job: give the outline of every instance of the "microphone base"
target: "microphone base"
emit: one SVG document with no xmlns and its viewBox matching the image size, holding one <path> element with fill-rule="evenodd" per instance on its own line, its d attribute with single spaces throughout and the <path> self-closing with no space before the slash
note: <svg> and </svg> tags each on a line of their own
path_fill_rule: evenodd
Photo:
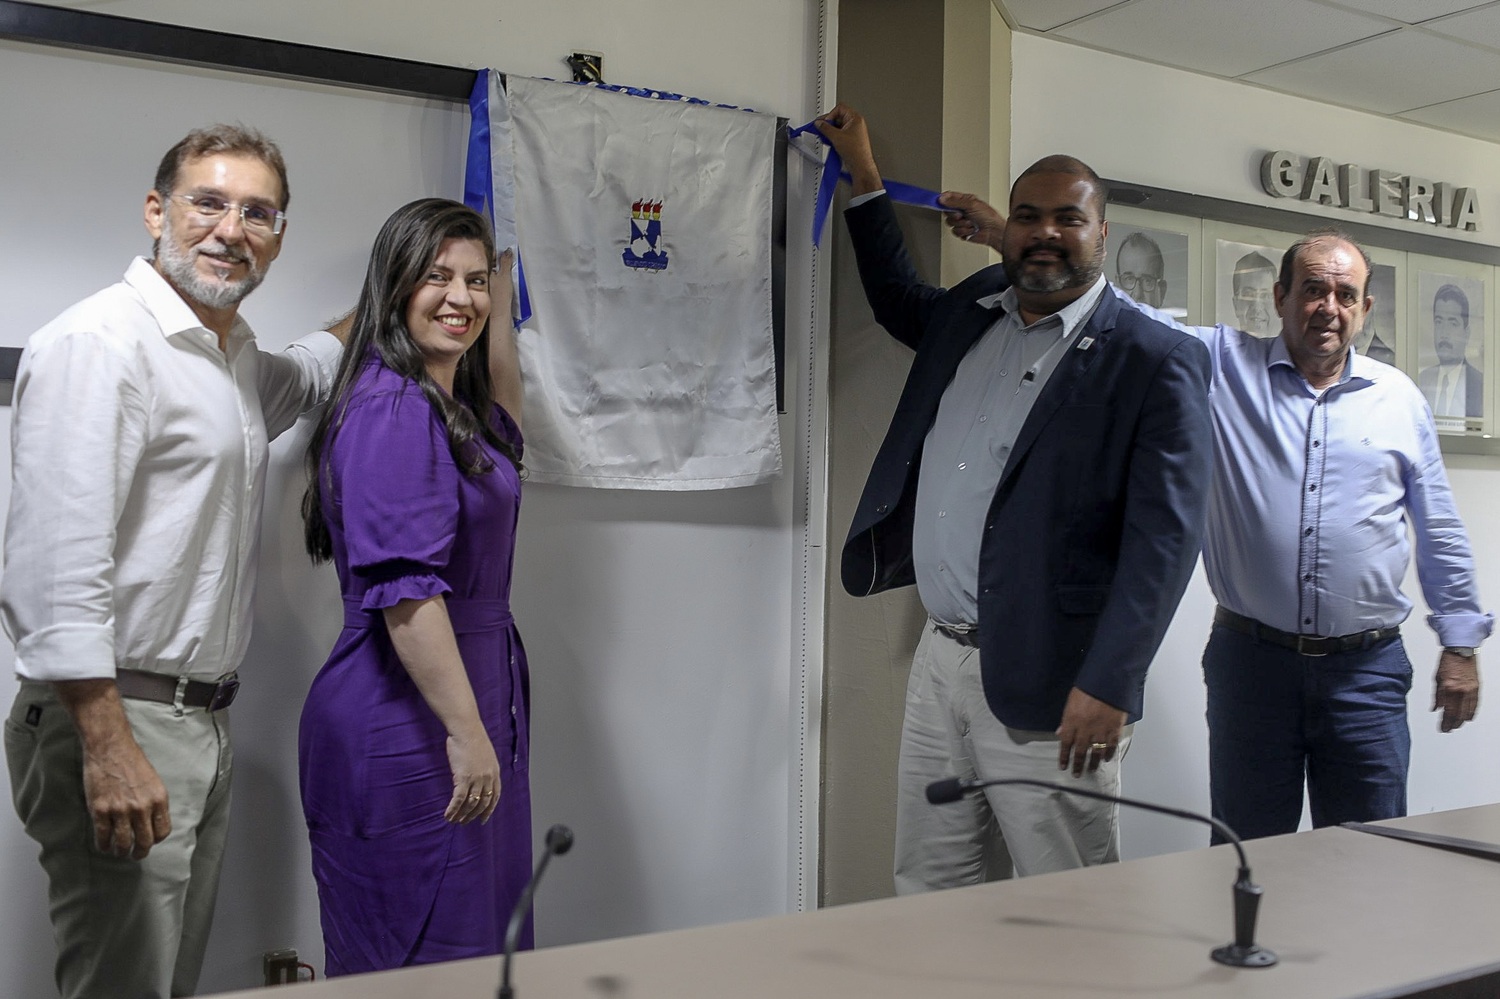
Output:
<svg viewBox="0 0 1500 999">
<path fill-rule="evenodd" d="M 1246 968 L 1264 968 L 1276 965 L 1279 959 L 1275 952 L 1253 943 L 1247 947 L 1232 943 L 1212 950 L 1210 955 L 1214 961 L 1228 966 Z"/>
</svg>

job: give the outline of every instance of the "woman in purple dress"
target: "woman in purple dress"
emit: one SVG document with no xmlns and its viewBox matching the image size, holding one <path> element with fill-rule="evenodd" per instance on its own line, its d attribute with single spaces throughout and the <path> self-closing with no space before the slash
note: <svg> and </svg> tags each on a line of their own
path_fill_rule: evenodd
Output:
<svg viewBox="0 0 1500 999">
<path fill-rule="evenodd" d="M 528 879 L 531 855 L 528 771 L 528 672 L 508 603 L 519 498 L 521 388 L 510 318 L 509 252 L 497 264 L 489 226 L 479 214 L 450 200 L 424 199 L 397 210 L 378 234 L 331 402 L 314 433 L 307 456 L 310 482 L 303 509 L 308 549 L 315 560 L 334 560 L 344 599 L 344 627 L 326 663 L 313 681 L 301 718 L 299 744 L 301 791 L 319 897 L 329 976 L 498 953 L 511 910 Z"/>
</svg>

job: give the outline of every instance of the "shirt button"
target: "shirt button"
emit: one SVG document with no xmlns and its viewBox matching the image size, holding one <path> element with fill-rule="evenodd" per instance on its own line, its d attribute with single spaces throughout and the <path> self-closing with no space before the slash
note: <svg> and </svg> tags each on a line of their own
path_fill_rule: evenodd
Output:
<svg viewBox="0 0 1500 999">
<path fill-rule="evenodd" d="M 1315 439 L 1312 443 L 1312 447 L 1316 447 L 1320 446 L 1320 442 L 1316 440 Z"/>
<path fill-rule="evenodd" d="M 945 518 L 946 516 L 946 512 L 944 511 L 940 511 L 939 516 L 941 518 Z"/>
<path fill-rule="evenodd" d="M 1311 582 L 1313 578 L 1312 574 L 1305 574 L 1303 578 L 1304 582 Z"/>
<path fill-rule="evenodd" d="M 963 470 L 967 468 L 966 462 L 961 462 L 957 465 L 959 470 Z"/>
<path fill-rule="evenodd" d="M 998 374 L 1002 377 L 1006 376 L 1008 372 L 1004 369 L 1001 369 Z"/>
<path fill-rule="evenodd" d="M 518 712 L 517 711 L 517 707 L 513 704 L 510 709 L 511 716 L 516 716 Z"/>
<path fill-rule="evenodd" d="M 1305 626 L 1306 625 L 1311 625 L 1314 621 L 1310 618 L 1304 618 L 1303 622 Z"/>
<path fill-rule="evenodd" d="M 987 416 L 982 414 L 979 418 L 979 422 L 982 423 L 987 422 Z"/>
<path fill-rule="evenodd" d="M 1313 528 L 1306 528 L 1304 534 L 1306 536 L 1310 536 L 1313 532 Z"/>
<path fill-rule="evenodd" d="M 1315 492 L 1317 488 L 1317 484 L 1309 485 L 1309 492 Z"/>
</svg>

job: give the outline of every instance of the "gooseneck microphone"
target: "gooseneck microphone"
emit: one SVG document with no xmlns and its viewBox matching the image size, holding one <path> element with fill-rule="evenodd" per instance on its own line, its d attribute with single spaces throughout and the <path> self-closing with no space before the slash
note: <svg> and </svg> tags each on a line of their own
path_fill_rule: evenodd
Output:
<svg viewBox="0 0 1500 999">
<path fill-rule="evenodd" d="M 561 824 L 554 824 L 545 835 L 543 853 L 531 878 L 513 910 L 506 930 L 501 984 L 497 993 L 498 999 L 514 999 L 515 991 L 511 984 L 511 967 L 521 928 L 531 908 L 535 892 L 552 857 L 567 853 L 573 845 L 574 836 L 570 828 Z"/>
<path fill-rule="evenodd" d="M 1235 967 L 1258 968 L 1274 966 L 1279 959 L 1274 952 L 1255 943 L 1255 927 L 1259 904 L 1263 889 L 1253 883 L 1247 859 L 1240 839 L 1225 823 L 1206 815 L 1064 784 L 1026 778 L 967 779 L 950 778 L 930 783 L 925 791 L 928 802 L 938 805 L 956 802 L 966 794 L 994 786 L 1025 785 L 1130 806 L 1209 825 L 1237 851 L 1239 862 L 1238 876 L 1233 886 L 1234 941 L 1211 951 L 1212 960 Z"/>
</svg>

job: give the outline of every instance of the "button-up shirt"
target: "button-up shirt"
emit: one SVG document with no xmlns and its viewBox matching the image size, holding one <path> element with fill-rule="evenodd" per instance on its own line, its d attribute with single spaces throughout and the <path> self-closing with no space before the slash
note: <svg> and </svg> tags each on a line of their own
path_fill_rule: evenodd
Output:
<svg viewBox="0 0 1500 999">
<path fill-rule="evenodd" d="M 327 397 L 336 370 L 340 343 L 328 333 L 315 333 L 277 354 L 261 352 L 247 324 L 236 318 L 225 349 L 149 262 L 137 258 L 121 282 L 75 305 L 31 336 L 15 382 L 12 427 L 13 480 L 0 593 L 0 619 L 15 644 L 17 674 L 36 681 L 112 677 L 119 666 L 202 679 L 215 679 L 237 667 L 248 645 L 268 441 L 294 424 L 299 414 Z"/>
<path fill-rule="evenodd" d="M 1453 500 L 1430 410 L 1414 383 L 1399 370 L 1350 350 L 1340 380 L 1319 392 L 1295 368 L 1281 337 L 1263 339 L 1226 326 L 1188 328 L 1161 311 L 1129 302 L 1153 318 L 1199 337 L 1209 346 L 1212 360 L 1211 406 L 1215 461 L 1204 553 L 1208 582 L 1218 602 L 1229 610 L 1289 633 L 1334 637 L 1401 624 L 1413 606 L 1399 588 L 1410 560 L 1409 523 L 1415 536 L 1418 579 L 1432 613 L 1428 620 L 1444 646 L 1477 646 L 1491 631 L 1494 617 L 1480 608 L 1469 541 Z"/>
<path fill-rule="evenodd" d="M 1023 327 L 1014 289 L 978 300 L 982 308 L 1000 307 L 1001 315 L 965 355 L 940 401 L 935 420 L 925 440 L 920 467 L 912 539 L 914 569 L 920 598 L 933 619 L 944 624 L 971 625 L 978 621 L 977 601 L 980 543 L 986 517 L 1010 453 L 1039 393 L 1053 374 L 1069 344 L 1096 309 L 1107 284 L 1101 276 L 1084 294 L 1061 310 Z"/>
</svg>

